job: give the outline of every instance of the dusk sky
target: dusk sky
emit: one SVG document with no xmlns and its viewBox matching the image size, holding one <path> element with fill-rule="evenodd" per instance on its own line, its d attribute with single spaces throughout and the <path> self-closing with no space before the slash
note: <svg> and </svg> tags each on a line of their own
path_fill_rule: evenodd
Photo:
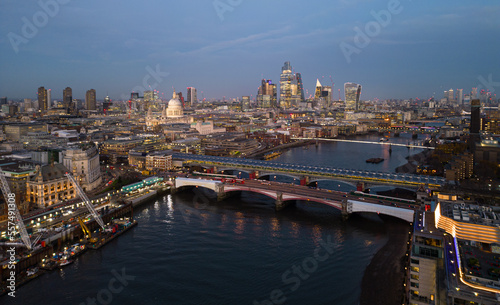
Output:
<svg viewBox="0 0 500 305">
<path fill-rule="evenodd" d="M 64 87 L 72 87 L 74 98 L 84 99 L 86 90 L 96 88 L 98 100 L 108 95 L 113 99 L 128 98 L 132 90 L 143 86 L 143 81 L 169 98 L 173 88 L 186 94 L 186 87 L 191 86 L 198 88 L 198 98 L 230 98 L 256 94 L 261 78 L 271 79 L 278 85 L 282 64 L 289 60 L 295 72 L 300 72 L 308 95 L 313 94 L 317 77 L 325 85 L 331 85 L 330 76 L 334 79 L 334 98 L 345 82 L 358 82 L 364 87 L 360 99 L 415 98 L 443 97 L 443 90 L 463 88 L 465 94 L 491 75 L 493 80 L 500 83 L 500 3 L 493 1 L 432 1 L 304 0 L 149 0 L 145 1 L 115 0 L 98 1 L 56 0 L 25 1 L 1 0 L 0 5 L 0 95 L 10 98 L 36 98 L 36 89 L 41 86 L 52 89 L 52 99 L 61 99 Z M 371 36 L 368 42 L 355 39 L 355 26 Z M 357 51 L 347 57 L 341 49 L 342 43 Z M 373 13 L 383 11 L 383 21 L 379 23 Z M 38 3 L 48 3 L 48 15 Z M 149 72 L 158 69 L 160 73 L 156 77 Z M 226 4 L 217 10 L 213 3 Z"/>
</svg>

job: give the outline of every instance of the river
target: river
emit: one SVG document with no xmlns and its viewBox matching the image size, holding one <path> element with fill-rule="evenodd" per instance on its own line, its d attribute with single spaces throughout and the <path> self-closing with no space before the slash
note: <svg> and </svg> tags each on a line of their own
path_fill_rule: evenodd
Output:
<svg viewBox="0 0 500 305">
<path fill-rule="evenodd" d="M 4 296 L 1 300 L 2 304 L 49 304 L 53 305 L 84 304 L 267 304 L 358 304 L 361 292 L 361 282 L 365 270 L 374 255 L 388 240 L 387 234 L 398 221 L 390 219 L 381 220 L 377 215 L 355 215 L 343 222 L 339 211 L 322 205 L 301 202 L 280 212 L 275 212 L 273 200 L 258 194 L 243 193 L 217 203 L 213 193 L 195 190 L 190 192 L 181 192 L 156 199 L 133 212 L 140 225 L 98 251 L 89 251 L 65 268 L 44 275 L 17 289 L 15 299 Z M 277 161 L 361 169 L 389 171 L 406 162 L 407 148 L 395 146 L 389 158 L 386 146 L 337 142 L 329 142 L 305 148 L 294 148 L 282 154 Z M 376 165 L 364 162 L 369 157 L 388 157 L 384 162 Z M 404 136 L 392 139 L 406 144 Z M 361 139 L 377 140 L 381 137 L 367 136 Z M 329 186 L 336 186 L 338 182 L 330 182 Z"/>
</svg>

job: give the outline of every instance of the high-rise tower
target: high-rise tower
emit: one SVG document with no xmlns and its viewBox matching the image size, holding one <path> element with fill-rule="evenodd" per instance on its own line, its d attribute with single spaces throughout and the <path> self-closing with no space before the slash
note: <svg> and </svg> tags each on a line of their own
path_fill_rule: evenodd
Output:
<svg viewBox="0 0 500 305">
<path fill-rule="evenodd" d="M 457 89 L 456 94 L 456 100 L 458 105 L 462 105 L 463 103 L 463 89 Z"/>
<path fill-rule="evenodd" d="M 300 73 L 293 74 L 291 65 L 289 61 L 287 61 L 282 68 L 282 72 L 280 78 L 280 107 L 284 109 L 298 106 L 298 104 L 304 100 L 304 93 L 302 81 Z"/>
<path fill-rule="evenodd" d="M 272 83 L 272 80 L 268 80 L 262 79 L 261 84 L 261 85 L 258 90 L 257 97 L 257 106 L 263 108 L 273 108 L 277 106 L 277 85 Z"/>
<path fill-rule="evenodd" d="M 47 90 L 43 87 L 39 87 L 38 90 L 38 102 L 39 108 L 41 111 L 45 111 L 48 109 L 47 94 Z"/>
<path fill-rule="evenodd" d="M 481 121 L 480 116 L 480 111 L 481 103 L 479 99 L 473 99 L 471 102 L 471 114 L 470 129 L 470 133 L 471 135 L 475 135 L 479 134 Z"/>
<path fill-rule="evenodd" d="M 63 106 L 66 111 L 66 113 L 69 113 L 72 105 L 72 90 L 70 87 L 66 87 L 63 91 Z"/>
<path fill-rule="evenodd" d="M 95 89 L 91 89 L 86 92 L 85 105 L 85 109 L 88 110 L 96 110 L 96 91 Z"/>
<path fill-rule="evenodd" d="M 52 107 L 51 91 L 51 89 L 47 89 L 47 109 L 53 108 Z"/>
<path fill-rule="evenodd" d="M 192 87 L 188 87 L 187 90 L 187 102 L 188 106 L 192 107 L 193 106 L 197 103 L 197 92 L 196 88 Z"/>
<path fill-rule="evenodd" d="M 345 110 L 348 111 L 354 111 L 359 109 L 359 100 L 361 92 L 361 85 L 354 83 L 345 83 L 344 85 L 345 101 Z"/>
</svg>

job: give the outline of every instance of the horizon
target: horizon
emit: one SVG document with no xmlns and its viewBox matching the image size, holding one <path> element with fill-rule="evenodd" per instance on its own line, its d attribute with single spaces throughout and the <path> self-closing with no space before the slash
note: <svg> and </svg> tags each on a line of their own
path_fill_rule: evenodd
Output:
<svg viewBox="0 0 500 305">
<path fill-rule="evenodd" d="M 153 0 L 139 4 L 133 1 L 81 2 L 66 0 L 42 0 L 37 3 L 19 3 L 13 0 L 2 2 L 1 19 L 0 52 L 4 55 L 0 59 L 0 95 L 11 99 L 36 98 L 38 86 L 52 89 L 52 99 L 62 99 L 63 88 L 71 87 L 75 98 L 84 99 L 86 90 L 96 89 L 98 101 L 107 95 L 113 100 L 127 100 L 132 91 L 159 90 L 168 101 L 173 88 L 184 93 L 186 87 L 196 87 L 199 99 L 231 99 L 249 95 L 254 100 L 261 79 L 271 79 L 278 87 L 282 63 L 290 61 L 294 73 L 301 72 L 306 98 L 313 94 L 317 78 L 325 86 L 333 85 L 332 94 L 334 101 L 340 88 L 343 97 L 343 83 L 352 82 L 362 85 L 361 100 L 369 100 L 442 98 L 445 90 L 463 89 L 466 95 L 474 87 L 485 89 L 494 94 L 500 78 L 494 68 L 500 66 L 500 60 L 495 53 L 498 39 L 500 4 L 483 1 L 445 1 L 421 4 L 405 1 L 372 1 L 360 0 L 353 3 L 341 0 L 324 3 L 319 1 L 306 3 L 296 0 L 288 1 L 286 5 L 259 0 L 232 2 L 221 0 L 211 2 L 190 0 L 180 2 Z M 481 48 L 487 42 L 491 47 Z M 320 4 L 321 11 L 315 10 Z"/>
</svg>

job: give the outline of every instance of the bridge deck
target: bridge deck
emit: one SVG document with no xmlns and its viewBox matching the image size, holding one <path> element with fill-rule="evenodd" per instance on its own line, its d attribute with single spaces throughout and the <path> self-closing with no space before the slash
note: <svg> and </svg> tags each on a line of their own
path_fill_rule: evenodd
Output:
<svg viewBox="0 0 500 305">
<path fill-rule="evenodd" d="M 189 161 L 203 165 L 218 166 L 224 166 L 236 169 L 250 170 L 255 171 L 270 171 L 270 172 L 310 176 L 344 180 L 364 181 L 395 185 L 408 185 L 417 186 L 421 184 L 427 184 L 432 187 L 439 187 L 445 184 L 445 179 L 442 177 L 426 176 L 401 173 L 392 173 L 339 168 L 303 165 L 285 163 L 281 163 L 250 159 L 197 155 L 178 153 L 174 153 L 173 158 Z"/>
</svg>

